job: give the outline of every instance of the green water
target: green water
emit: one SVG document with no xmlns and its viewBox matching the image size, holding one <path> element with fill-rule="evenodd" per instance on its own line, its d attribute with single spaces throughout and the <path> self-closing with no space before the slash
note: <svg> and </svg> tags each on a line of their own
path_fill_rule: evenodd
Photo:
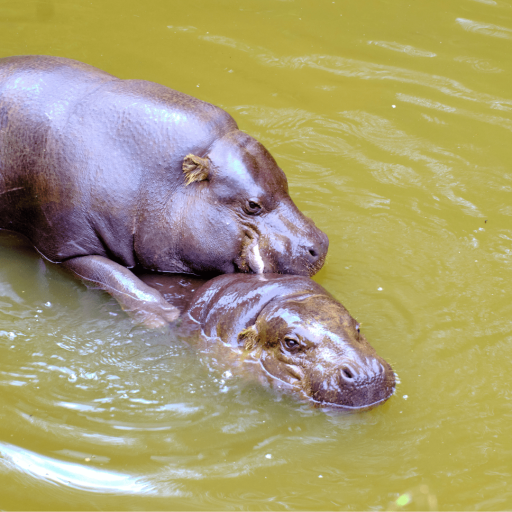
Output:
<svg viewBox="0 0 512 512">
<path fill-rule="evenodd" d="M 368 340 L 393 366 L 402 381 L 388 403 L 365 414 L 337 417 L 228 374 L 214 362 L 167 335 L 133 326 L 110 297 L 85 287 L 41 260 L 25 242 L 7 233 L 0 234 L 0 509 L 203 509 L 500 510 L 512 508 L 511 428 L 512 282 L 512 3 L 508 0 L 431 0 L 427 2 L 336 0 L 147 1 L 119 0 L 0 0 L 0 55 L 49 54 L 79 59 L 121 77 L 152 80 L 219 105 L 233 115 L 241 128 L 265 143 L 287 174 L 295 201 L 331 238 L 326 267 L 315 277 L 361 321 Z"/>
</svg>

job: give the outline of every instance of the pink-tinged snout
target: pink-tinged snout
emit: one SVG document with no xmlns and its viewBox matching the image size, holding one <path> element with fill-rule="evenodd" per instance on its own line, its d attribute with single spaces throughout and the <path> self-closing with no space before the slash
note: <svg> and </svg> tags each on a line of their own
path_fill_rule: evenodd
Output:
<svg viewBox="0 0 512 512">
<path fill-rule="evenodd" d="M 351 408 L 364 408 L 372 406 L 387 400 L 395 391 L 395 375 L 390 365 L 378 356 L 364 356 L 355 358 L 342 359 L 338 361 L 335 368 L 331 368 L 325 373 L 317 369 L 312 372 L 308 380 L 309 388 L 309 394 L 311 398 L 320 403 Z"/>
</svg>

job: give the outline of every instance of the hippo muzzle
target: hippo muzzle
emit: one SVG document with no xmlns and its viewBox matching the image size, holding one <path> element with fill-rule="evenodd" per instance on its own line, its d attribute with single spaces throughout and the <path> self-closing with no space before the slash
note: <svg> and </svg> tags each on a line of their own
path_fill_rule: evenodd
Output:
<svg viewBox="0 0 512 512">
<path fill-rule="evenodd" d="M 244 235 L 244 240 L 240 256 L 235 259 L 237 270 L 242 272 L 291 274 L 309 276 L 316 274 L 324 264 L 329 244 L 328 237 L 308 218 L 303 215 L 292 202 L 282 201 L 281 205 L 262 219 L 256 218 L 249 222 L 245 219 L 240 220 Z"/>
<path fill-rule="evenodd" d="M 307 374 L 304 384 L 307 393 L 314 401 L 324 404 L 330 404 L 353 408 L 361 408 L 374 406 L 388 399 L 394 391 L 395 383 L 395 376 L 389 364 L 378 356 L 364 357 L 364 360 L 357 361 L 357 358 L 339 360 L 339 368 L 333 371 L 325 371 L 321 365 Z"/>
</svg>

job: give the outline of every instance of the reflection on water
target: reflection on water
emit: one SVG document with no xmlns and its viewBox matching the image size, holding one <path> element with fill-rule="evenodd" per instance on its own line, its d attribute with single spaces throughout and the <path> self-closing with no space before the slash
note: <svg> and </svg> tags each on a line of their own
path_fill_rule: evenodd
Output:
<svg viewBox="0 0 512 512">
<path fill-rule="evenodd" d="M 81 464 L 60 461 L 39 455 L 33 452 L 5 443 L 0 443 L 0 472 L 11 471 L 25 473 L 25 477 L 29 476 L 49 483 L 65 485 L 76 489 L 101 493 L 130 494 L 151 494 L 154 490 L 151 483 L 142 478 L 85 466 Z M 168 488 L 167 495 L 180 495 L 179 491 L 175 492 Z M 84 461 L 91 462 L 91 457 L 86 457 Z"/>
<path fill-rule="evenodd" d="M 459 56 L 454 58 L 454 60 L 460 62 L 464 62 L 470 64 L 474 70 L 481 72 L 488 73 L 500 73 L 504 71 L 499 68 L 493 66 L 485 60 L 472 57 Z"/>
<path fill-rule="evenodd" d="M 253 47 L 222 36 L 210 35 L 199 37 L 208 42 L 237 49 L 250 55 L 253 59 L 266 66 L 289 68 L 294 70 L 308 68 L 349 78 L 356 78 L 364 80 L 388 80 L 413 85 L 432 88 L 439 92 L 453 97 L 483 104 L 495 109 L 508 110 L 512 107 L 512 100 L 492 96 L 488 94 L 474 91 L 455 80 L 443 76 L 431 75 L 413 70 L 351 59 L 332 55 L 323 55 L 285 56 L 279 57 L 262 47 Z"/>
<path fill-rule="evenodd" d="M 401 381 L 391 401 L 363 415 L 333 415 L 227 371 L 220 360 L 201 353 L 171 332 L 152 332 L 134 326 L 110 297 L 75 282 L 53 265 L 43 262 L 24 240 L 0 232 L 0 464 L 3 508 L 32 509 L 70 508 L 107 509 L 374 509 L 378 510 L 509 509 L 512 504 L 510 453 L 512 326 L 510 292 L 512 253 L 511 93 L 510 6 L 505 2 L 488 0 L 412 3 L 311 2 L 260 0 L 237 5 L 232 2 L 103 2 L 53 1 L 4 3 L 0 8 L 2 54 L 45 53 L 78 58 L 121 76 L 155 80 L 224 107 L 243 129 L 265 143 L 287 174 L 293 199 L 331 237 L 327 264 L 315 278 L 342 301 L 361 323 L 370 343 L 399 372 Z"/>
<path fill-rule="evenodd" d="M 510 29 L 490 24 L 482 23 L 461 18 L 457 18 L 457 22 L 464 30 L 484 35 L 505 39 L 512 39 L 512 29 Z"/>
<path fill-rule="evenodd" d="M 405 45 L 394 42 L 378 41 L 368 41 L 368 44 L 372 44 L 390 50 L 405 53 L 415 57 L 426 57 L 431 58 L 436 56 L 436 53 L 431 52 L 419 49 L 409 45 Z"/>
<path fill-rule="evenodd" d="M 438 503 L 436 495 L 431 493 L 428 485 L 422 484 L 400 495 L 394 502 L 390 504 L 387 510 L 392 511 L 402 510 L 406 507 L 410 509 L 411 505 L 416 510 L 427 510 L 434 511 L 439 510 Z"/>
</svg>

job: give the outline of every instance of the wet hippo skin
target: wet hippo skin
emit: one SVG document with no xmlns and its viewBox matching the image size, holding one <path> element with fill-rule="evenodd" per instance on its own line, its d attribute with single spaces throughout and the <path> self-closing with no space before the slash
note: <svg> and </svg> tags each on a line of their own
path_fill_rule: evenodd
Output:
<svg viewBox="0 0 512 512">
<path fill-rule="evenodd" d="M 286 177 L 267 150 L 252 137 L 240 131 L 232 117 L 220 108 L 155 83 L 138 80 L 122 80 L 86 64 L 58 57 L 25 56 L 0 59 L 0 228 L 24 234 L 45 258 L 62 265 L 80 278 L 111 293 L 125 310 L 149 326 L 158 326 L 175 319 L 178 313 L 159 293 L 139 280 L 130 269 L 136 268 L 211 276 L 226 273 L 286 273 L 310 276 L 323 266 L 328 246 L 328 237 L 300 212 L 289 197 Z"/>
<path fill-rule="evenodd" d="M 257 363 L 255 369 L 318 404 L 353 410 L 369 408 L 385 401 L 393 394 L 395 387 L 395 375 L 390 365 L 375 352 L 361 332 L 358 324 L 345 308 L 319 285 L 307 277 L 272 274 L 233 274 L 220 276 L 208 281 L 192 280 L 186 276 L 148 275 L 139 276 L 145 283 L 159 290 L 168 301 L 178 307 L 183 314 L 178 323 L 182 329 L 200 331 L 200 337 L 210 346 L 221 343 L 239 355 L 239 359 Z"/>
</svg>

